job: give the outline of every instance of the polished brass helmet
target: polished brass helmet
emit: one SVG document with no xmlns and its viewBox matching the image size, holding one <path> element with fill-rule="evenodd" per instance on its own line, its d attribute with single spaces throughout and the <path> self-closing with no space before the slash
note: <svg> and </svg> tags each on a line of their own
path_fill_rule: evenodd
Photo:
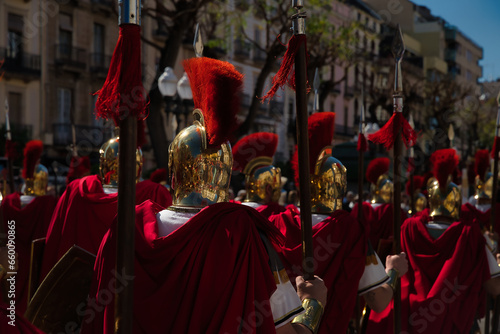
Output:
<svg viewBox="0 0 500 334">
<path fill-rule="evenodd" d="M 232 167 L 232 154 L 229 142 L 225 142 L 218 148 L 208 147 L 204 118 L 201 110 L 197 109 L 193 111 L 194 124 L 180 131 L 169 146 L 169 174 L 171 178 L 171 190 L 173 206 L 200 208 L 214 203 L 227 201 Z"/>
<path fill-rule="evenodd" d="M 433 177 L 428 180 L 427 187 L 429 202 L 430 216 L 435 217 L 439 216 L 452 218 L 455 220 L 459 220 L 462 196 L 459 187 L 451 181 L 451 176 L 450 176 L 445 186 L 441 188 L 437 179 Z"/>
<path fill-rule="evenodd" d="M 272 165 L 272 161 L 265 162 L 261 159 L 257 158 L 261 161 L 256 162 L 258 165 L 267 164 L 262 167 L 251 167 L 256 165 L 253 162 L 249 163 L 243 172 L 245 175 L 245 183 L 247 194 L 245 202 L 255 202 L 259 203 L 274 202 L 278 202 L 281 192 L 281 169 Z M 272 193 L 269 200 L 267 193 L 267 189 L 270 187 Z"/>
<path fill-rule="evenodd" d="M 313 174 L 311 174 L 311 211 L 314 213 L 321 213 L 328 214 L 334 211 L 342 209 L 342 202 L 347 190 L 347 175 L 345 166 L 337 159 L 332 156 L 332 147 L 325 147 L 320 153 L 317 159 Z"/>
<path fill-rule="evenodd" d="M 48 183 L 48 171 L 46 167 L 41 164 L 37 164 L 33 174 L 33 178 L 26 178 L 25 183 L 24 194 L 34 196 L 41 196 L 46 195 Z"/>
<path fill-rule="evenodd" d="M 484 178 L 484 182 L 479 175 L 476 175 L 475 182 L 475 198 L 479 205 L 484 203 L 481 203 L 482 202 L 490 203 L 493 191 L 493 173 L 489 172 L 488 172 Z"/>
<path fill-rule="evenodd" d="M 119 129 L 115 127 L 115 136 L 102 145 L 99 151 L 100 156 L 99 175 L 101 176 L 104 188 L 118 188 L 119 160 L 118 156 L 119 152 Z M 143 155 L 141 149 L 137 147 L 136 154 L 136 182 L 139 182 L 141 177 L 143 162 Z"/>
<path fill-rule="evenodd" d="M 380 175 L 376 183 L 377 184 L 371 184 L 371 191 L 372 197 L 371 204 L 380 203 L 392 203 L 393 189 L 393 182 L 389 178 L 387 174 Z"/>
</svg>

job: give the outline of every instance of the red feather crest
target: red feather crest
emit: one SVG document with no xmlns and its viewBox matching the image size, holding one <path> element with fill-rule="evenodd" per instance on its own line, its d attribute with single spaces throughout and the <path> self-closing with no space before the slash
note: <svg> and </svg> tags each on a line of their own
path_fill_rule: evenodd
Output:
<svg viewBox="0 0 500 334">
<path fill-rule="evenodd" d="M 413 193 L 417 191 L 421 192 L 423 187 L 424 187 L 425 181 L 425 177 L 423 176 L 422 176 L 417 175 L 413 176 Z M 406 184 L 406 193 L 411 196 L 411 190 L 410 188 L 411 184 L 410 180 L 408 180 Z"/>
<path fill-rule="evenodd" d="M 474 169 L 476 175 L 479 175 L 480 179 L 483 181 L 490 165 L 490 152 L 486 149 L 482 150 L 478 150 L 475 155 L 475 165 Z"/>
<path fill-rule="evenodd" d="M 168 173 L 166 168 L 160 168 L 156 170 L 150 175 L 150 180 L 153 182 L 160 183 L 164 181 L 165 182 L 167 182 Z"/>
<path fill-rule="evenodd" d="M 452 174 L 454 170 L 457 166 L 459 162 L 459 158 L 454 149 L 443 149 L 435 151 L 431 156 L 430 160 L 433 165 L 433 173 L 438 181 L 440 186 L 440 187 L 444 187 L 447 183 L 448 178 L 450 174 Z"/>
<path fill-rule="evenodd" d="M 331 145 L 334 136 L 335 116 L 335 112 L 319 112 L 311 115 L 308 119 L 309 156 L 309 163 L 310 173 L 313 173 L 316 162 L 319 155 L 324 148 Z M 298 186 L 299 179 L 298 158 L 298 151 L 296 145 L 295 152 L 291 160 L 291 163 L 295 178 L 296 186 Z"/>
<path fill-rule="evenodd" d="M 233 157 L 233 170 L 242 172 L 247 164 L 254 159 L 258 157 L 268 157 L 272 159 L 276 151 L 278 143 L 278 137 L 276 134 L 267 132 L 259 132 L 244 137 L 238 141 L 232 149 Z"/>
<path fill-rule="evenodd" d="M 368 164 L 366 172 L 366 177 L 367 181 L 372 182 L 370 183 L 376 184 L 380 176 L 388 173 L 389 169 L 390 162 L 389 158 L 383 157 L 374 159 Z"/>
<path fill-rule="evenodd" d="M 207 135 L 208 145 L 213 146 L 219 146 L 227 140 L 230 135 L 237 127 L 236 116 L 240 106 L 240 93 L 243 83 L 243 75 L 236 70 L 233 65 L 227 62 L 209 58 L 201 57 L 203 58 L 194 58 L 185 60 L 183 64 L 189 79 L 194 101 L 195 107 L 201 109 L 204 117 Z"/>
<path fill-rule="evenodd" d="M 32 140 L 27 143 L 24 149 L 23 171 L 22 175 L 24 179 L 33 178 L 34 171 L 43 151 L 43 145 L 42 141 L 38 140 Z"/>
</svg>

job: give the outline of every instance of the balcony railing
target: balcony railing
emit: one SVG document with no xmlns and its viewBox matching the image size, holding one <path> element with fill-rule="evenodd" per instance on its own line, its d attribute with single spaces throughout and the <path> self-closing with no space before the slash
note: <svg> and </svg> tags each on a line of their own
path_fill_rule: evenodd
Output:
<svg viewBox="0 0 500 334">
<path fill-rule="evenodd" d="M 78 145 L 83 145 L 83 143 L 88 146 L 95 148 L 99 148 L 105 141 L 112 137 L 112 131 L 107 128 L 93 126 L 79 125 L 75 125 L 76 143 Z M 67 146 L 72 144 L 72 126 L 68 123 L 53 123 L 53 146 Z"/>
<path fill-rule="evenodd" d="M 96 73 L 100 73 L 107 74 L 111 60 L 111 56 L 104 55 L 103 53 L 92 53 L 90 56 L 90 71 Z"/>
<path fill-rule="evenodd" d="M 347 97 L 353 97 L 354 95 L 355 90 L 353 86 L 345 85 L 344 90 L 344 96 Z"/>
<path fill-rule="evenodd" d="M 0 48 L 0 59 L 4 59 L 4 63 L 2 69 L 8 72 L 23 73 L 40 75 L 40 56 L 31 54 L 24 52 L 19 52 L 15 54 L 8 49 L 4 48 Z"/>
<path fill-rule="evenodd" d="M 86 60 L 87 54 L 84 49 L 77 48 L 70 45 L 64 44 L 55 44 L 55 60 L 58 65 L 67 65 L 75 67 L 84 68 L 86 67 Z"/>
</svg>

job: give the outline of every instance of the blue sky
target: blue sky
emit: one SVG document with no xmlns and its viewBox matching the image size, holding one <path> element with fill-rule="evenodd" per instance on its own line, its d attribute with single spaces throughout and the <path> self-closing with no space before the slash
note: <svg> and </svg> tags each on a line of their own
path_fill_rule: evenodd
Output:
<svg viewBox="0 0 500 334">
<path fill-rule="evenodd" d="M 479 81 L 488 80 L 495 80 L 500 77 L 500 0 L 494 0 L 412 0 L 414 3 L 428 7 L 433 15 L 441 17 L 451 24 L 455 26 L 463 33 L 474 41 L 483 48 L 483 59 L 479 62 L 483 69 L 483 78 Z"/>
</svg>

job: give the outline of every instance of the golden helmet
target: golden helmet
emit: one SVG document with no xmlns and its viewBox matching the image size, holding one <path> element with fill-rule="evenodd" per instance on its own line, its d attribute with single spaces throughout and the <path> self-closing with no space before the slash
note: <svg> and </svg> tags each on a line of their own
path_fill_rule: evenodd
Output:
<svg viewBox="0 0 500 334">
<path fill-rule="evenodd" d="M 474 165 L 476 175 L 475 180 L 475 198 L 478 204 L 483 204 L 490 203 L 492 195 L 493 187 L 493 173 L 489 172 L 490 164 L 490 151 L 486 150 L 477 150 L 475 157 L 475 167 Z"/>
<path fill-rule="evenodd" d="M 110 139 L 102 145 L 99 151 L 100 158 L 99 163 L 99 175 L 101 176 L 104 189 L 105 188 L 118 188 L 119 160 L 119 128 L 115 128 L 115 137 Z M 141 177 L 143 162 L 143 157 L 142 150 L 138 147 L 136 150 L 136 182 L 139 182 Z"/>
<path fill-rule="evenodd" d="M 309 150 L 310 185 L 311 189 L 311 209 L 312 213 L 318 213 L 329 214 L 337 210 L 342 209 L 342 201 L 347 189 L 347 178 L 346 169 L 340 161 L 332 156 L 332 149 L 331 145 L 334 133 L 335 117 L 335 113 L 331 112 L 319 112 L 311 115 L 308 120 Z M 299 184 L 298 153 L 297 149 L 292 159 L 292 164 L 295 174 L 295 180 L 297 187 Z"/>
<path fill-rule="evenodd" d="M 415 212 L 419 212 L 423 210 L 427 207 L 427 199 L 425 195 L 421 193 L 425 180 L 425 176 L 417 175 L 412 176 L 413 180 L 413 192 L 411 186 L 411 180 L 408 180 L 406 186 L 406 193 L 413 198 L 415 208 Z"/>
<path fill-rule="evenodd" d="M 431 163 L 433 164 L 434 176 L 428 180 L 427 185 L 428 197 L 430 213 L 430 217 L 437 217 L 438 219 L 443 217 L 450 218 L 455 221 L 459 219 L 462 197 L 459 187 L 454 183 L 452 181 L 451 177 L 454 170 L 458 166 L 459 159 L 454 149 L 442 149 L 433 153 L 431 157 Z"/>
<path fill-rule="evenodd" d="M 366 174 L 366 178 L 371 184 L 372 204 L 379 203 L 392 203 L 393 193 L 393 182 L 389 178 L 388 174 L 390 161 L 389 158 L 383 157 L 374 159 L 368 164 Z"/>
<path fill-rule="evenodd" d="M 259 132 L 244 137 L 237 142 L 233 148 L 233 170 L 242 172 L 245 176 L 246 197 L 244 202 L 255 202 L 265 204 L 271 202 L 278 202 L 281 192 L 281 170 L 271 164 L 278 144 L 278 135 L 267 132 Z"/>
<path fill-rule="evenodd" d="M 43 151 L 43 143 L 39 140 L 32 140 L 27 143 L 24 150 L 23 173 L 23 177 L 25 180 L 24 194 L 27 195 L 38 196 L 42 196 L 46 194 L 48 183 L 48 172 L 47 168 L 39 163 L 40 158 Z"/>
<path fill-rule="evenodd" d="M 239 95 L 243 82 L 243 77 L 230 63 L 203 57 L 184 60 L 184 67 L 192 89 L 194 105 L 197 109 L 193 111 L 194 124 L 179 132 L 170 145 L 169 150 L 169 171 L 173 207 L 200 208 L 210 204 L 227 201 L 233 160 L 231 149 L 228 138 L 237 125 L 236 114 L 239 109 Z"/>
</svg>

